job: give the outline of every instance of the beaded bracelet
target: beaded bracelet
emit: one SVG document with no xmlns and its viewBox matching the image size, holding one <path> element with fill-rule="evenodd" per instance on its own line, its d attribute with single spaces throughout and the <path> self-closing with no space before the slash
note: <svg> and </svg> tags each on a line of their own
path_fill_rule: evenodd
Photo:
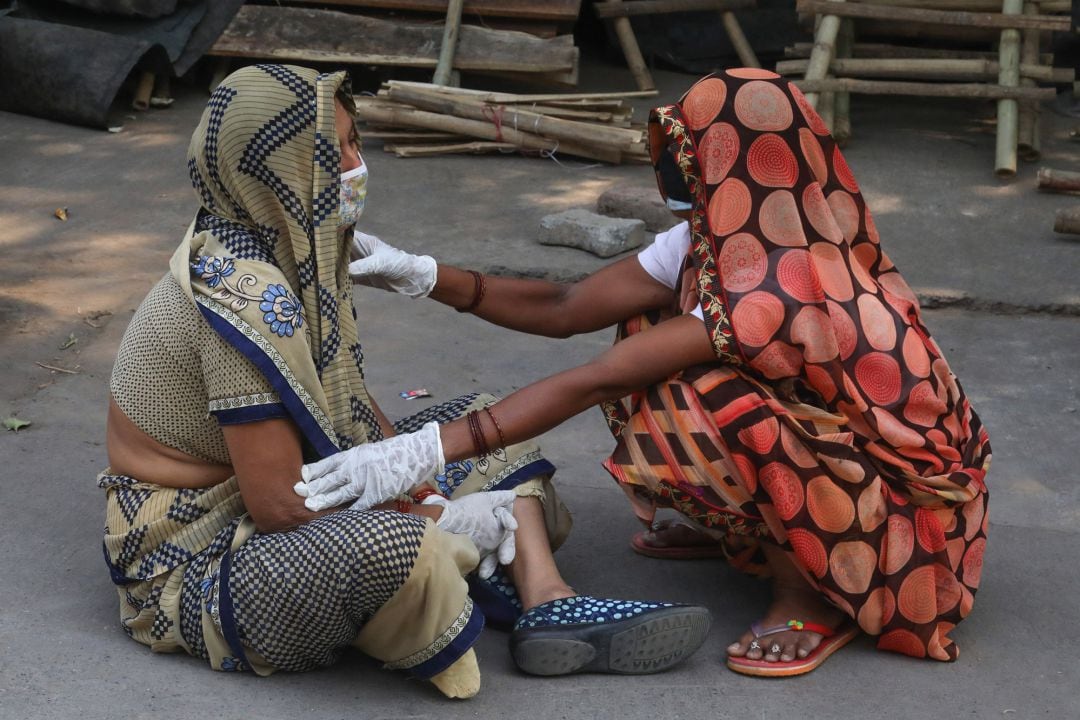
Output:
<svg viewBox="0 0 1080 720">
<path fill-rule="evenodd" d="M 418 503 L 422 503 L 427 498 L 433 495 L 443 497 L 442 494 L 433 488 L 425 485 L 410 494 L 413 502 Z"/>
<path fill-rule="evenodd" d="M 461 313 L 471 312 L 477 308 L 483 299 L 486 292 L 486 280 L 483 274 L 474 270 L 467 271 L 473 276 L 474 282 L 474 293 L 471 302 L 465 307 L 456 309 Z"/>
<path fill-rule="evenodd" d="M 408 500 L 404 499 L 397 499 L 395 502 L 395 508 L 398 512 L 406 514 L 410 513 L 412 509 L 412 502 Z"/>
</svg>

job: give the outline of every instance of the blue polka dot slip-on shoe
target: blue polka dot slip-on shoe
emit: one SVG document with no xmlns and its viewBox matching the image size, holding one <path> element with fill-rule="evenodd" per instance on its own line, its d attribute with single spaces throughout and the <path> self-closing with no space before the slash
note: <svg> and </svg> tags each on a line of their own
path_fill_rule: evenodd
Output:
<svg viewBox="0 0 1080 720">
<path fill-rule="evenodd" d="M 525 672 L 537 675 L 560 675 L 578 672 L 593 672 L 627 674 L 647 674 L 665 670 L 686 659 L 701 646 L 707 636 L 711 621 L 709 611 L 705 607 L 576 596 L 542 604 L 525 613 L 516 623 L 510 639 L 511 652 L 518 667 Z"/>
<path fill-rule="evenodd" d="M 488 579 L 480 579 L 475 573 L 467 577 L 469 595 L 485 615 L 486 626 L 503 631 L 510 631 L 522 614 L 523 608 L 514 583 L 501 565 Z"/>
</svg>

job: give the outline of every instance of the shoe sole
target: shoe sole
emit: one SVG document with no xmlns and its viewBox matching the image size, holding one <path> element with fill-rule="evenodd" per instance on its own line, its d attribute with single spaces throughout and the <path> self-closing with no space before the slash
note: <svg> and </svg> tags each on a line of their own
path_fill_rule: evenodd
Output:
<svg viewBox="0 0 1080 720">
<path fill-rule="evenodd" d="M 535 675 L 550 676 L 587 672 L 638 675 L 664 671 L 688 658 L 703 644 L 712 622 L 706 608 L 671 608 L 651 612 L 641 617 L 610 623 L 585 626 L 553 626 L 515 631 L 511 637 L 511 653 L 518 667 L 524 672 Z"/>
</svg>

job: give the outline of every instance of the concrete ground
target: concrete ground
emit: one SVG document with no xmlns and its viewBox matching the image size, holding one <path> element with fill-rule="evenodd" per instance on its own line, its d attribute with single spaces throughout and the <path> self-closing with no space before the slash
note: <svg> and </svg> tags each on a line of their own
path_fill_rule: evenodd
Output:
<svg viewBox="0 0 1080 720">
<path fill-rule="evenodd" d="M 953 634 L 962 649 L 958 663 L 942 664 L 878 652 L 864 637 L 809 676 L 785 681 L 754 680 L 733 674 L 723 666 L 723 648 L 762 611 L 767 587 L 737 574 L 718 561 L 666 562 L 637 557 L 626 544 L 637 524 L 599 462 L 613 445 L 598 411 L 589 411 L 543 437 L 545 451 L 559 467 L 558 484 L 579 522 L 557 558 L 569 582 L 584 592 L 707 603 L 715 615 L 711 639 L 692 659 L 667 673 L 641 677 L 581 676 L 547 679 L 523 676 L 511 664 L 504 634 L 487 630 L 478 645 L 485 681 L 480 696 L 468 702 L 445 702 L 433 689 L 354 656 L 329 671 L 264 678 L 210 672 L 202 662 L 183 656 L 156 656 L 130 641 L 118 628 L 116 598 L 100 556 L 103 498 L 93 479 L 106 462 L 103 444 L 107 378 L 119 339 L 142 295 L 160 277 L 196 206 L 183 163 L 186 146 L 206 97 L 188 88 L 172 109 L 141 114 L 115 135 L 0 112 L 0 417 L 16 416 L 34 423 L 20 432 L 0 432 L 0 718 L 181 718 L 237 716 L 267 718 L 770 718 L 1077 717 L 1080 572 L 1080 485 L 1077 481 L 1080 394 L 1076 358 L 1080 350 L 1080 245 L 1050 231 L 1054 210 L 1077 200 L 1036 193 L 1030 164 L 1010 183 L 994 179 L 989 105 L 857 97 L 853 117 L 856 136 L 846 153 L 870 202 L 889 253 L 931 307 L 925 317 L 990 430 L 996 458 L 991 475 L 993 532 L 975 612 Z M 539 246 L 534 240 L 541 216 L 573 207 L 591 207 L 602 190 L 618 184 L 652 184 L 650 169 L 506 156 L 399 160 L 372 147 L 365 155 L 373 173 L 364 224 L 387 241 L 467 267 L 557 278 L 578 277 L 603 263 L 577 250 Z M 372 390 L 392 417 L 407 414 L 431 401 L 401 401 L 398 391 L 426 386 L 438 401 L 479 388 L 502 394 L 594 355 L 610 343 L 610 331 L 562 341 L 513 335 L 431 303 L 360 289 L 357 298 Z M 1044 164 L 1075 170 L 1080 148 L 1066 138 L 1071 122 L 1046 114 Z M 607 90 L 633 87 L 626 70 L 591 60 L 584 69 L 584 87 Z M 658 71 L 662 103 L 676 98 L 695 78 Z M 66 205 L 70 218 L 62 224 L 52 212 Z"/>
</svg>

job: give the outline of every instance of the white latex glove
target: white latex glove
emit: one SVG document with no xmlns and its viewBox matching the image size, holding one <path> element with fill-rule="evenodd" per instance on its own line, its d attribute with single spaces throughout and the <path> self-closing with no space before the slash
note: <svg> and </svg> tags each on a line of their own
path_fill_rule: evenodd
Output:
<svg viewBox="0 0 1080 720">
<path fill-rule="evenodd" d="M 352 509 L 365 510 L 406 492 L 417 485 L 444 471 L 445 462 L 438 423 L 430 422 L 419 431 L 399 435 L 378 442 L 359 445 L 303 467 L 301 473 L 303 480 L 294 486 L 294 491 L 306 499 L 304 504 L 309 510 L 318 511 L 353 501 Z"/>
<path fill-rule="evenodd" d="M 436 494 L 424 499 L 423 504 L 436 504 L 442 506 L 442 513 L 436 525 L 447 532 L 466 535 L 471 538 L 479 551 L 481 559 L 478 569 L 479 576 L 485 579 L 491 576 L 499 564 L 510 564 L 516 555 L 515 531 L 519 525 L 511 513 L 516 494 L 509 490 L 472 493 L 459 499 L 449 500 Z"/>
<path fill-rule="evenodd" d="M 354 230 L 354 236 L 350 254 L 353 259 L 349 266 L 349 272 L 354 282 L 407 295 L 414 298 L 425 297 L 432 291 L 436 283 L 437 263 L 431 256 L 417 256 L 398 249 L 382 241 L 378 237 Z"/>
</svg>

